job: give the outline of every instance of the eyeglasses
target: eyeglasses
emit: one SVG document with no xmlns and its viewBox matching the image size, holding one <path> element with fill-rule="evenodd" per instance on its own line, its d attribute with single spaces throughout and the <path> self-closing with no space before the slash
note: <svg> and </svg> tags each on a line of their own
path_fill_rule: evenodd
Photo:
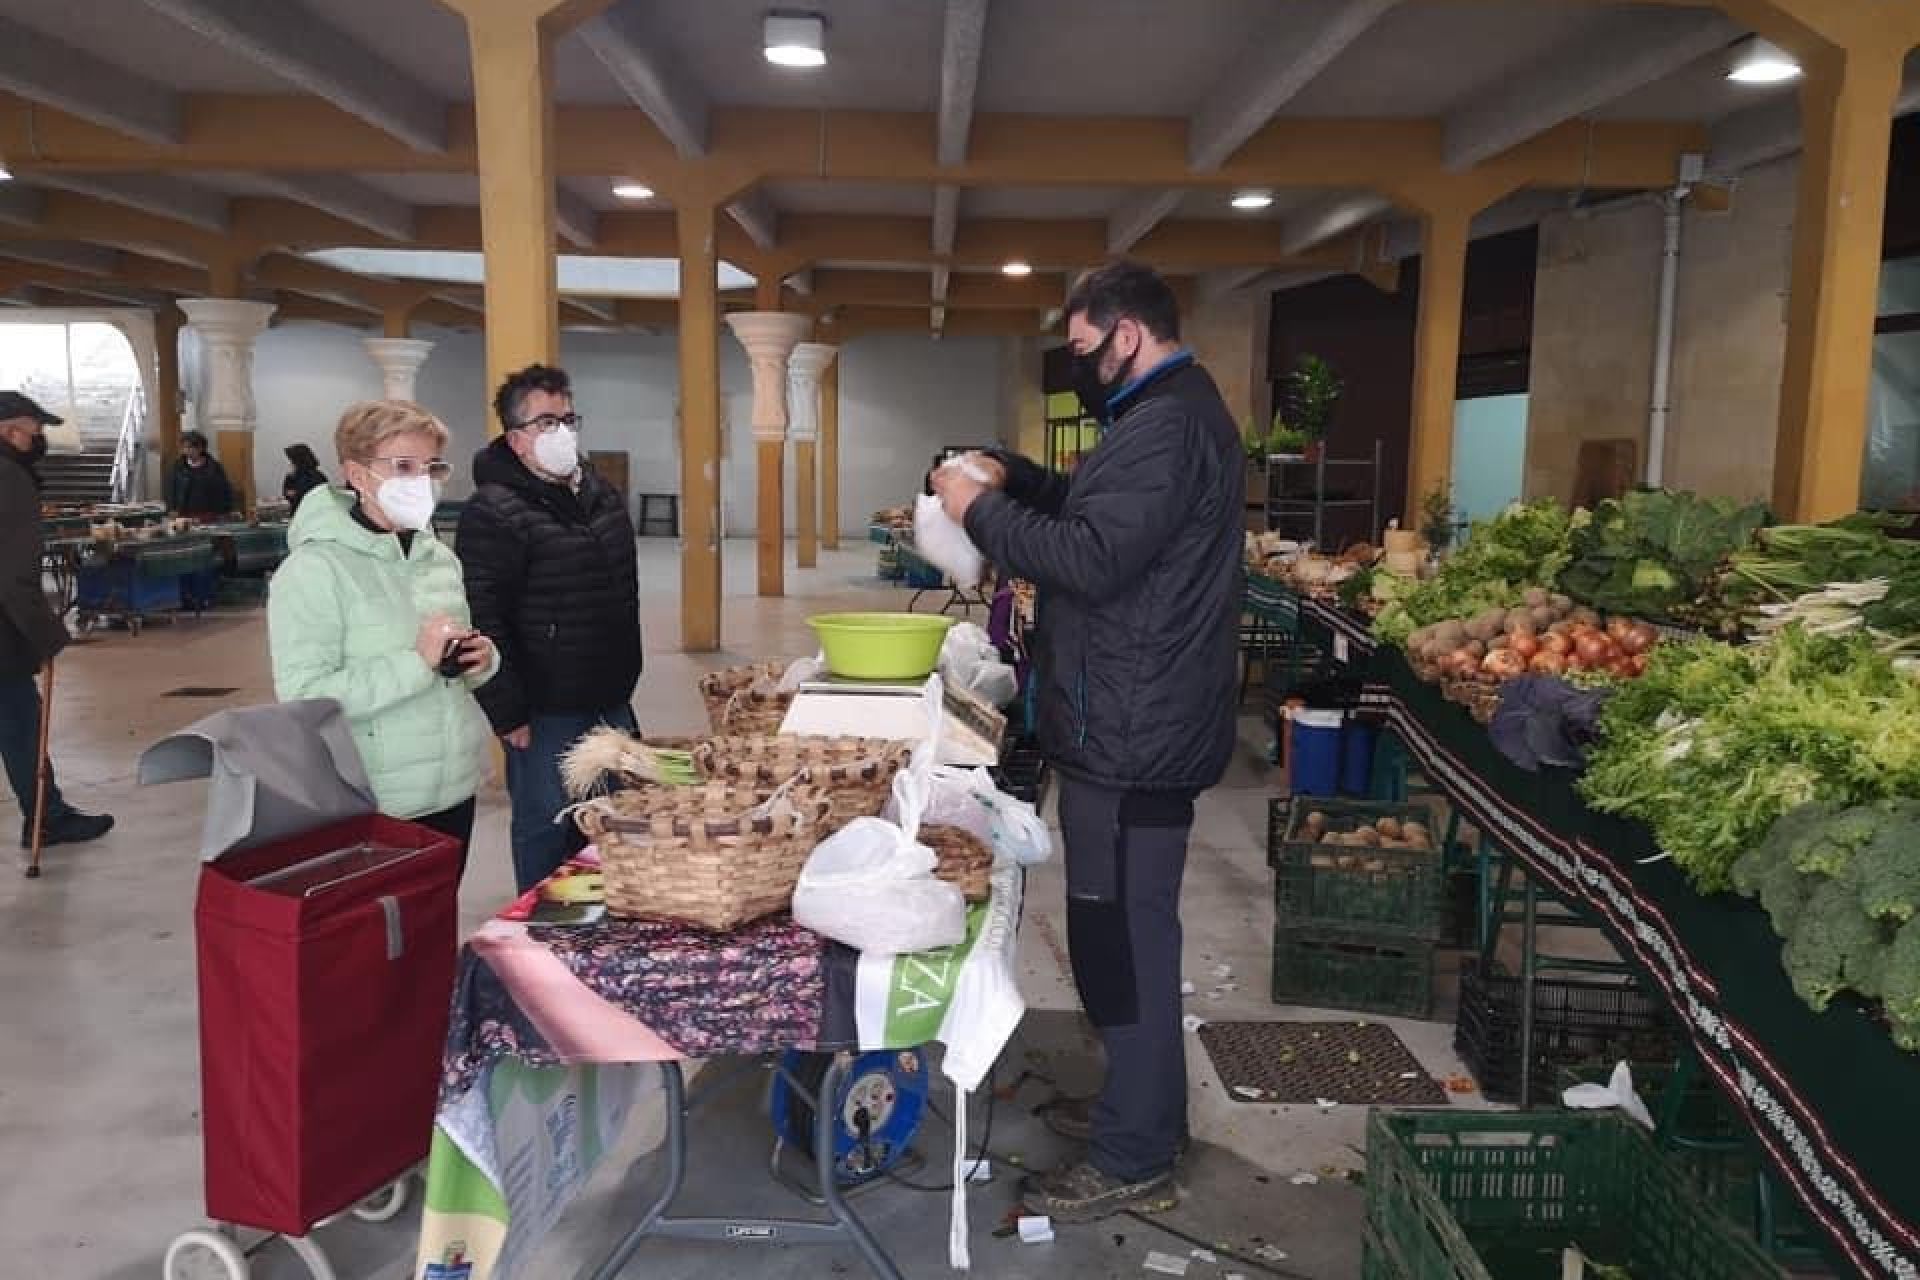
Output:
<svg viewBox="0 0 1920 1280">
<path fill-rule="evenodd" d="M 572 412 L 562 415 L 544 414 L 532 419 L 516 424 L 514 429 L 529 430 L 541 435 L 548 434 L 561 427 L 569 428 L 577 432 L 584 428 L 584 419 L 582 415 Z"/>
<path fill-rule="evenodd" d="M 427 460 L 404 456 L 386 458 L 375 457 L 364 464 L 371 469 L 377 469 L 384 465 L 389 468 L 393 477 L 407 479 L 424 476 L 443 483 L 452 473 L 452 465 L 440 459 Z"/>
</svg>

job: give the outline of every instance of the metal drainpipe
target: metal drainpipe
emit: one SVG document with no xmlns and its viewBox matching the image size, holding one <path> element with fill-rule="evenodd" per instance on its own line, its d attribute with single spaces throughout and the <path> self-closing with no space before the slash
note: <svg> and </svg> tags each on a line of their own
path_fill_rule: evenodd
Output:
<svg viewBox="0 0 1920 1280">
<path fill-rule="evenodd" d="M 1643 473 L 1644 483 L 1650 487 L 1661 487 L 1664 475 L 1664 456 L 1671 403 L 1671 375 L 1675 334 L 1677 287 L 1682 241 L 1682 208 L 1690 189 L 1682 184 L 1663 194 L 1664 228 L 1647 451 Z"/>
</svg>

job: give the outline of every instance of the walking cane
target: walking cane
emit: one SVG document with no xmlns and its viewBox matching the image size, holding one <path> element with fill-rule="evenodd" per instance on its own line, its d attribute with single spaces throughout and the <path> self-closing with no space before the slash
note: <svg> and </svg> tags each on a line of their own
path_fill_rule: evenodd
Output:
<svg viewBox="0 0 1920 1280">
<path fill-rule="evenodd" d="M 39 878 L 41 856 L 45 825 L 46 798 L 50 768 L 49 755 L 49 741 L 54 683 L 54 661 L 49 657 L 44 668 L 44 685 L 38 735 L 38 751 L 35 782 L 35 801 L 32 825 L 30 862 L 24 874 L 29 878 Z"/>
</svg>

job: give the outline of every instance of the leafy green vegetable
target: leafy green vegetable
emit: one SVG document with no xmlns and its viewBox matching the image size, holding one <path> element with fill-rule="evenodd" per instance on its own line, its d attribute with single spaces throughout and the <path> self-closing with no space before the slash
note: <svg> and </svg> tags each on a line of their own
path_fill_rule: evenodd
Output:
<svg viewBox="0 0 1920 1280">
<path fill-rule="evenodd" d="M 1920 793 L 1920 684 L 1900 675 L 1864 635 L 1821 636 L 1790 626 L 1770 646 L 1736 649 L 1710 642 L 1658 646 L 1642 679 L 1625 682 L 1601 713 L 1601 739 L 1579 788 L 1595 808 L 1638 818 L 1650 824 L 1662 847 L 1703 892 L 1725 889 L 1734 860 L 1758 843 L 1782 814 L 1816 801 L 1842 805 Z"/>
<path fill-rule="evenodd" d="M 1404 598 L 1389 604 L 1376 619 L 1373 630 L 1380 639 L 1401 646 L 1416 628 L 1451 619 L 1468 617 L 1495 608 L 1509 608 L 1519 604 L 1528 588 L 1550 582 L 1566 563 L 1571 533 L 1586 513 L 1571 513 L 1551 499 L 1530 503 L 1516 503 L 1491 519 L 1475 523 L 1461 547 L 1443 561 L 1437 575 L 1413 587 Z"/>
<path fill-rule="evenodd" d="M 1729 556 L 1747 546 L 1766 520 L 1765 508 L 1758 504 L 1742 506 L 1723 498 L 1705 498 L 1686 492 L 1640 490 L 1598 504 L 1591 521 L 1574 536 L 1571 562 L 1558 580 L 1561 589 L 1578 601 L 1606 611 L 1667 620 L 1683 620 L 1686 607 L 1709 593 L 1718 571 Z"/>
</svg>

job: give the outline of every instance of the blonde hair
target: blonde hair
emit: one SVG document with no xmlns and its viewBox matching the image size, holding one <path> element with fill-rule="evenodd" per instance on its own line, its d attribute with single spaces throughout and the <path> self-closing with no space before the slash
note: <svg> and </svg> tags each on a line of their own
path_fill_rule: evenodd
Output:
<svg viewBox="0 0 1920 1280">
<path fill-rule="evenodd" d="M 359 403 L 348 408 L 340 418 L 334 437 L 336 452 L 341 464 L 349 461 L 364 463 L 373 458 L 382 443 L 397 436 L 417 433 L 431 436 L 435 442 L 436 452 L 443 451 L 449 440 L 449 431 L 439 419 L 421 406 L 410 401 L 384 400 Z"/>
</svg>

